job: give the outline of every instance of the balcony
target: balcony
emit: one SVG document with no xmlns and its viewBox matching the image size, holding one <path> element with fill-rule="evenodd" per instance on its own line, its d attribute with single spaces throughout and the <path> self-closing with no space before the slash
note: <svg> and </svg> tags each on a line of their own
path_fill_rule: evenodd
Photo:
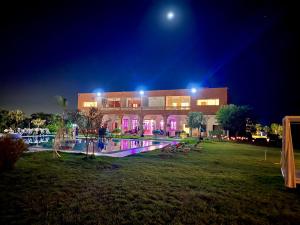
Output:
<svg viewBox="0 0 300 225">
<path fill-rule="evenodd" d="M 151 107 L 147 106 L 144 106 L 140 107 L 97 107 L 101 110 L 106 111 L 133 111 L 150 110 L 171 110 L 169 111 L 176 110 L 190 110 L 190 106 L 155 106 Z M 83 108 L 87 109 L 90 107 L 85 107 Z"/>
<path fill-rule="evenodd" d="M 166 105 L 165 110 L 190 110 L 190 106 L 167 106 Z"/>
</svg>

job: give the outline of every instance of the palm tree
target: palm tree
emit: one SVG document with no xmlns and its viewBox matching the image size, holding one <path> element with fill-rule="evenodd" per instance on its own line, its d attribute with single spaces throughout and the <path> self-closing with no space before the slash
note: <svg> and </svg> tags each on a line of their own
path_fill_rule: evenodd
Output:
<svg viewBox="0 0 300 225">
<path fill-rule="evenodd" d="M 4 129 L 8 128 L 9 124 L 9 111 L 5 110 L 0 110 L 0 131 L 1 133 Z"/>
<path fill-rule="evenodd" d="M 271 133 L 274 134 L 278 135 L 280 138 L 282 137 L 283 129 L 282 125 L 276 123 L 272 123 L 271 126 Z"/>
<path fill-rule="evenodd" d="M 63 110 L 61 118 L 61 123 L 60 123 L 57 131 L 55 136 L 53 148 L 53 156 L 58 158 L 61 157 L 58 151 L 61 146 L 61 138 L 64 142 L 65 136 L 65 116 L 68 104 L 67 99 L 62 96 L 56 96 L 56 99 L 57 103 Z"/>
<path fill-rule="evenodd" d="M 47 120 L 43 120 L 39 118 L 35 119 L 30 122 L 32 123 L 39 128 L 39 127 L 44 125 L 46 121 Z"/>
<path fill-rule="evenodd" d="M 67 99 L 62 96 L 56 96 L 56 100 L 58 105 L 63 109 L 62 118 L 64 121 L 64 116 L 66 112 L 68 103 Z"/>
<path fill-rule="evenodd" d="M 62 115 L 61 128 L 59 129 L 62 129 L 62 137 L 64 141 L 65 127 L 65 116 L 67 109 L 68 102 L 66 98 L 62 96 L 56 96 L 56 100 L 58 105 L 63 109 Z"/>
<path fill-rule="evenodd" d="M 11 111 L 9 112 L 9 116 L 11 120 L 15 121 L 16 127 L 14 128 L 18 128 L 18 126 L 19 122 L 23 121 L 25 119 L 25 115 L 24 112 L 20 111 L 22 110 L 17 110 L 15 111 Z"/>
</svg>

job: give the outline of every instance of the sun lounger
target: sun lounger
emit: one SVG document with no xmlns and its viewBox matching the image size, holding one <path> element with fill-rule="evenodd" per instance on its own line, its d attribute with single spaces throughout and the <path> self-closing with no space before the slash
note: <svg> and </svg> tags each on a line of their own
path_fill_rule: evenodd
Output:
<svg viewBox="0 0 300 225">
<path fill-rule="evenodd" d="M 167 145 L 160 150 L 163 152 L 173 152 L 175 148 L 175 146 L 171 144 L 169 144 Z"/>
<path fill-rule="evenodd" d="M 170 144 L 161 149 L 162 152 L 176 152 L 184 151 L 188 150 L 183 148 L 185 148 L 185 143 L 178 143 L 175 145 Z"/>
</svg>

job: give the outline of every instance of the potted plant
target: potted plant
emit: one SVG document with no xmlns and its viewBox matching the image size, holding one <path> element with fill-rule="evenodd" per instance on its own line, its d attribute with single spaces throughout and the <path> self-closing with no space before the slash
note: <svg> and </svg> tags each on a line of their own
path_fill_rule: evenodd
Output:
<svg viewBox="0 0 300 225">
<path fill-rule="evenodd" d="M 185 131 L 181 131 L 180 136 L 180 138 L 184 139 L 182 138 L 187 138 L 187 133 Z"/>
<path fill-rule="evenodd" d="M 116 136 L 120 136 L 121 134 L 121 129 L 119 128 L 115 128 L 112 132 L 112 134 Z"/>
</svg>

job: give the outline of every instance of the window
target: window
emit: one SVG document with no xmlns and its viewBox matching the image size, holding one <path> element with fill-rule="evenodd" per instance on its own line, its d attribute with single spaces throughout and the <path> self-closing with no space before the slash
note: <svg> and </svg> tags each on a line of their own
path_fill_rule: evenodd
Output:
<svg viewBox="0 0 300 225">
<path fill-rule="evenodd" d="M 149 105 L 149 107 L 163 107 L 165 104 L 165 97 L 148 97 Z"/>
<path fill-rule="evenodd" d="M 108 98 L 107 104 L 109 108 L 114 108 L 122 106 L 121 105 L 120 98 Z"/>
<path fill-rule="evenodd" d="M 198 101 L 197 99 L 197 104 L 198 106 L 213 105 L 219 105 L 219 99 L 199 99 Z"/>
<path fill-rule="evenodd" d="M 97 102 L 84 102 L 83 105 L 85 107 L 97 107 Z"/>
<path fill-rule="evenodd" d="M 188 108 L 190 105 L 190 96 L 166 96 L 166 107 L 179 107 Z"/>
<path fill-rule="evenodd" d="M 181 106 L 186 107 L 190 106 L 189 105 L 189 102 L 183 102 L 182 101 Z"/>
<path fill-rule="evenodd" d="M 126 101 L 126 107 L 130 107 L 131 109 L 131 107 L 136 108 L 141 106 L 141 98 L 127 98 Z"/>
</svg>

